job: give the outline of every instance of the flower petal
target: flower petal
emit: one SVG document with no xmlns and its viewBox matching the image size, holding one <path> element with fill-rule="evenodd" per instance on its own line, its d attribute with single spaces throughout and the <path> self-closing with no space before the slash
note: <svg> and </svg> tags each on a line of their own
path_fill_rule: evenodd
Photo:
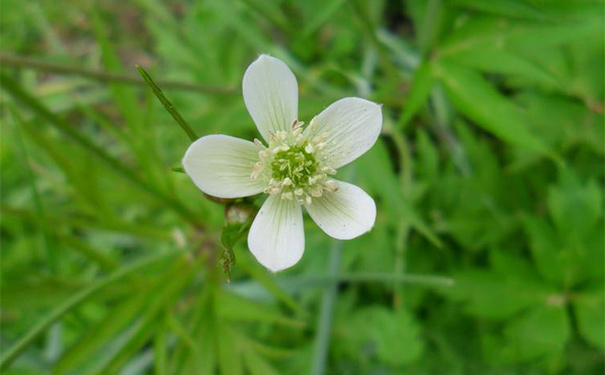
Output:
<svg viewBox="0 0 605 375">
<path fill-rule="evenodd" d="M 270 133 L 289 130 L 298 116 L 298 86 L 295 76 L 283 61 L 267 55 L 262 55 L 251 64 L 246 71 L 243 80 L 243 94 L 245 104 L 259 131 L 265 140 L 269 142 Z"/>
<path fill-rule="evenodd" d="M 271 195 L 264 203 L 253 222 L 248 237 L 248 245 L 252 253 L 261 264 L 273 272 L 281 271 L 292 266 L 298 262 L 302 256 L 305 242 L 303 224 L 302 208 L 292 200 L 284 200 L 278 195 Z"/>
<path fill-rule="evenodd" d="M 210 135 L 201 138 L 192 143 L 186 152 L 182 162 L 184 169 L 199 189 L 205 193 L 219 198 L 234 198 L 254 195 L 262 192 L 265 184 L 259 180 L 253 180 L 251 176 L 253 164 L 259 161 L 258 153 L 259 149 L 254 143 L 226 135 Z"/>
<path fill-rule="evenodd" d="M 343 240 L 355 238 L 371 230 L 375 222 L 376 216 L 376 206 L 374 201 L 367 193 L 357 186 L 341 181 L 337 181 L 338 190 L 335 192 L 324 192 L 323 196 L 318 198 L 314 198 L 312 203 L 306 206 L 307 210 L 312 218 L 324 232 L 334 238 Z"/>
<path fill-rule="evenodd" d="M 382 128 L 382 118 L 381 105 L 359 98 L 352 97 L 338 100 L 323 111 L 311 121 L 312 126 L 306 128 L 310 136 L 327 134 L 326 145 L 324 153 L 333 168 L 338 168 L 351 162 L 369 150 L 377 140 Z"/>
</svg>

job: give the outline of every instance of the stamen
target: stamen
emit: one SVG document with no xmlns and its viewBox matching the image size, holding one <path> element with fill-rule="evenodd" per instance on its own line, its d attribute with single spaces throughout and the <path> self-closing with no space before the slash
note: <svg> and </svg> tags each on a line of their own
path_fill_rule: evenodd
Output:
<svg viewBox="0 0 605 375">
<path fill-rule="evenodd" d="M 327 180 L 328 175 L 334 175 L 337 171 L 325 162 L 326 154 L 322 151 L 329 145 L 325 142 L 329 134 L 321 134 L 310 137 L 306 135 L 313 132 L 303 132 L 303 123 L 297 120 L 292 123 L 290 131 L 270 132 L 269 147 L 265 147 L 259 140 L 255 139 L 254 143 L 262 149 L 258 152 L 259 161 L 253 164 L 251 178 L 266 180 L 267 186 L 263 191 L 268 194 L 274 195 L 279 194 L 280 198 L 286 200 L 294 200 L 299 204 L 311 204 L 314 198 L 319 198 L 327 191 L 337 191 L 336 184 L 333 180 Z M 307 129 L 315 130 L 316 126 L 313 120 Z"/>
</svg>

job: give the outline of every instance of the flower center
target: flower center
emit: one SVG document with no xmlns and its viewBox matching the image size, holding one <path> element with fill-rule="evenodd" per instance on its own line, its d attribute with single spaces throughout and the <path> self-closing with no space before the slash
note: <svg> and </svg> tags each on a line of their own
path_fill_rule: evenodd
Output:
<svg viewBox="0 0 605 375">
<path fill-rule="evenodd" d="M 306 151 L 302 145 L 296 145 L 288 147 L 290 148 L 286 151 L 279 151 L 273 158 L 270 165 L 273 179 L 280 180 L 284 180 L 287 178 L 291 181 L 293 186 L 296 186 L 308 184 L 309 180 L 313 175 L 319 166 L 319 163 L 313 154 Z"/>
<path fill-rule="evenodd" d="M 322 152 L 326 145 L 325 140 L 326 136 L 316 136 L 311 138 L 302 134 L 302 122 L 295 121 L 290 132 L 282 131 L 271 136 L 268 148 L 264 147 L 259 140 L 254 141 L 262 149 L 258 152 L 259 161 L 253 165 L 252 179 L 262 179 L 267 182 L 267 186 L 263 191 L 268 194 L 275 195 L 279 194 L 282 199 L 293 200 L 300 204 L 310 204 L 313 198 L 320 198 L 326 190 L 332 192 L 337 190 L 335 181 L 327 178 L 337 172 L 324 161 Z"/>
</svg>

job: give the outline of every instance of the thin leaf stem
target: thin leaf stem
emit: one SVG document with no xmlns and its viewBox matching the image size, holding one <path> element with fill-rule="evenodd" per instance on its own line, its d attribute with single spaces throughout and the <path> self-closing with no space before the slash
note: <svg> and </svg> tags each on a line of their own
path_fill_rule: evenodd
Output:
<svg viewBox="0 0 605 375">
<path fill-rule="evenodd" d="M 182 117 L 178 112 L 171 102 L 167 99 L 158 85 L 157 85 L 146 71 L 145 69 L 138 65 L 136 67 L 145 81 L 150 87 L 154 94 L 166 109 L 170 113 L 174 119 L 186 133 L 192 142 L 198 139 L 198 137 L 193 130 Z"/>
</svg>

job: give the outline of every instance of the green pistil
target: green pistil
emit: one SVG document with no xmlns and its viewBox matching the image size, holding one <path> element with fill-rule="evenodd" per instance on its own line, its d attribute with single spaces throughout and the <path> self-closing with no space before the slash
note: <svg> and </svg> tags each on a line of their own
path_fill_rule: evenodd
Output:
<svg viewBox="0 0 605 375">
<path fill-rule="evenodd" d="M 318 168 L 319 163 L 312 154 L 305 151 L 304 145 L 300 146 L 292 146 L 288 151 L 279 151 L 274 157 L 271 163 L 272 177 L 277 180 L 282 180 L 288 177 L 292 182 L 293 188 L 308 185 L 309 179 L 315 173 Z"/>
</svg>

